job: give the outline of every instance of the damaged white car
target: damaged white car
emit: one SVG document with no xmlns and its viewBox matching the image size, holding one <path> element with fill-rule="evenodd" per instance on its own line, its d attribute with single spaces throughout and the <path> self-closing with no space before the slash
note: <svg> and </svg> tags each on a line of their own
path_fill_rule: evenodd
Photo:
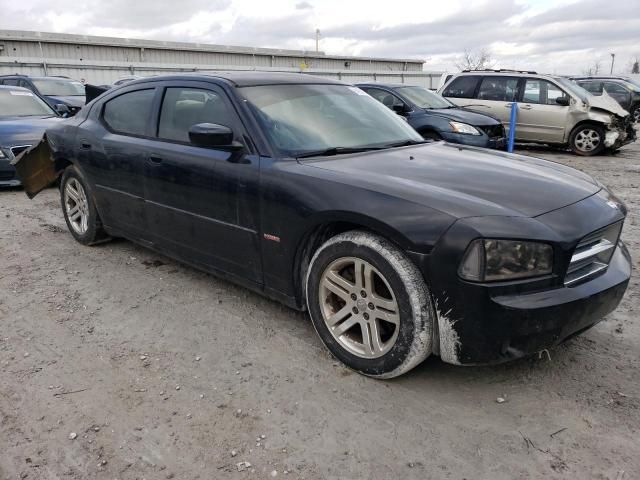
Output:
<svg viewBox="0 0 640 480">
<path fill-rule="evenodd" d="M 597 155 L 606 149 L 615 150 L 635 140 L 636 136 L 631 115 L 607 94 L 595 96 L 566 78 L 529 72 L 506 70 L 489 70 L 485 71 L 465 71 L 452 77 L 438 92 L 458 106 L 494 116 L 503 122 L 508 130 L 512 103 L 518 103 L 515 137 L 518 142 L 541 143 L 569 147 L 576 154 L 586 156 Z"/>
</svg>

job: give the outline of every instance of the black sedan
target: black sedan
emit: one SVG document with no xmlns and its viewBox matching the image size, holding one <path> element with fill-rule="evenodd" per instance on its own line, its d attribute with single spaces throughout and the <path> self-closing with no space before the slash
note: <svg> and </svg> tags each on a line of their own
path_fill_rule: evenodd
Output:
<svg viewBox="0 0 640 480">
<path fill-rule="evenodd" d="M 59 116 L 51 107 L 35 94 L 24 88 L 4 86 L 0 85 L 0 186 L 20 186 L 20 181 L 16 174 L 15 167 L 10 163 L 16 155 L 40 141 L 46 129 L 61 120 Z"/>
<path fill-rule="evenodd" d="M 630 256 L 619 238 L 627 210 L 621 201 L 588 175 L 555 163 L 473 147 L 426 141 L 397 115 L 355 87 L 307 75 L 236 72 L 207 75 L 157 77 L 133 81 L 103 94 L 62 125 L 48 129 L 45 142 L 19 157 L 17 164 L 30 196 L 45 186 L 43 168 L 61 175 L 61 204 L 71 234 L 82 244 L 94 244 L 114 236 L 123 237 L 239 283 L 299 310 L 307 309 L 320 338 L 336 357 L 362 374 L 383 378 L 401 375 L 434 353 L 451 363 L 468 365 L 500 362 L 547 349 L 593 326 L 618 305 L 630 279 Z"/>
<path fill-rule="evenodd" d="M 505 130 L 501 122 L 493 117 L 461 108 L 438 94 L 421 87 L 400 84 L 365 83 L 357 86 L 386 106 L 407 119 L 408 123 L 426 139 L 443 140 L 453 143 L 505 150 L 506 145 Z"/>
</svg>

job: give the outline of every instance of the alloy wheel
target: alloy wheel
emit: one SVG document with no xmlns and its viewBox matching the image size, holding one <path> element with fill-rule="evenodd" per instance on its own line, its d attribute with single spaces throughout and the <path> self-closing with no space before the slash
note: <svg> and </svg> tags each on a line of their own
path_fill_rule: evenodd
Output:
<svg viewBox="0 0 640 480">
<path fill-rule="evenodd" d="M 64 199 L 65 209 L 69 223 L 75 232 L 80 235 L 84 235 L 87 231 L 88 227 L 89 211 L 89 206 L 85 190 L 81 183 L 75 178 L 70 178 L 67 182 L 64 189 Z"/>
<path fill-rule="evenodd" d="M 344 257 L 335 260 L 326 268 L 321 277 L 319 288 L 320 308 L 324 322 L 334 339 L 351 354 L 368 359 L 381 357 L 391 349 L 396 342 L 400 326 L 399 305 L 387 279 L 369 262 L 357 257 Z"/>
<path fill-rule="evenodd" d="M 581 151 L 585 152 L 589 152 L 593 151 L 597 149 L 601 142 L 601 136 L 595 129 L 585 128 L 577 133 L 574 142 L 576 147 Z"/>
</svg>

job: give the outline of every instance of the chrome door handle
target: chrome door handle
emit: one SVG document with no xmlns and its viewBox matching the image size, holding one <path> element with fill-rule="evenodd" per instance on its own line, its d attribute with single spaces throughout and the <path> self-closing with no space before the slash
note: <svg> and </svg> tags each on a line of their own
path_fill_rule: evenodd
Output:
<svg viewBox="0 0 640 480">
<path fill-rule="evenodd" d="M 525 105 L 525 106 L 520 107 L 521 109 L 526 110 L 530 110 L 533 108 L 529 105 Z"/>
</svg>

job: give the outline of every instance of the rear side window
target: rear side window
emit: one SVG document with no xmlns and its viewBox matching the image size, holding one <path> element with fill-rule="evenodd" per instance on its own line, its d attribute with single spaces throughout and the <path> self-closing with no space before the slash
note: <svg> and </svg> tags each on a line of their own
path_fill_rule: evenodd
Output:
<svg viewBox="0 0 640 480">
<path fill-rule="evenodd" d="M 481 83 L 477 98 L 481 100 L 498 101 L 514 101 L 517 93 L 518 78 L 512 77 L 501 77 L 484 77 Z"/>
<path fill-rule="evenodd" d="M 600 81 L 582 81 L 577 83 L 579 84 L 579 85 L 594 95 L 598 95 L 602 94 L 602 82 Z"/>
<path fill-rule="evenodd" d="M 151 116 L 154 93 L 154 89 L 147 89 L 130 92 L 119 96 L 105 103 L 103 113 L 103 117 L 104 121 L 110 129 L 116 132 L 125 134 L 142 136 L 146 134 L 148 122 Z"/>
<path fill-rule="evenodd" d="M 460 76 L 452 81 L 445 89 L 443 92 L 443 97 L 464 98 L 473 98 L 478 83 L 479 77 L 475 76 Z"/>
<path fill-rule="evenodd" d="M 213 91 L 201 89 L 181 87 L 171 87 L 166 89 L 161 111 L 158 129 L 158 138 L 185 142 L 189 142 L 189 129 L 194 125 L 201 123 L 209 123 L 223 125 L 231 127 L 235 124 L 234 117 L 221 95 Z"/>
<path fill-rule="evenodd" d="M 18 86 L 19 79 L 7 79 L 5 80 L 4 81 L 4 85 L 13 86 Z"/>
</svg>

